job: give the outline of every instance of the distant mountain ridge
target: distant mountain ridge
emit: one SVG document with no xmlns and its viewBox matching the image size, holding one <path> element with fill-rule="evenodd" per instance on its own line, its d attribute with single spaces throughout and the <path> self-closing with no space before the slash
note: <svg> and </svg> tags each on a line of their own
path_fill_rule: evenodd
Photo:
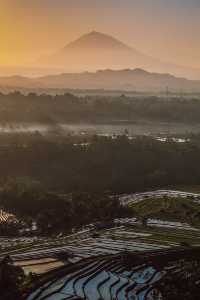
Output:
<svg viewBox="0 0 200 300">
<path fill-rule="evenodd" d="M 51 75 L 35 78 L 31 78 L 18 76 L 6 77 L 0 77 L 0 87 L 3 87 L 21 89 L 25 88 L 36 89 L 42 88 L 46 89 L 50 88 L 57 89 L 100 89 L 107 90 L 142 91 L 148 92 L 155 91 L 165 91 L 167 86 L 172 92 L 200 92 L 200 81 L 194 80 L 190 80 L 180 77 L 176 77 L 170 74 L 153 73 L 137 68 L 138 69 L 110 70 L 100 70 L 96 72 L 69 73 L 65 73 L 58 75 Z"/>
</svg>

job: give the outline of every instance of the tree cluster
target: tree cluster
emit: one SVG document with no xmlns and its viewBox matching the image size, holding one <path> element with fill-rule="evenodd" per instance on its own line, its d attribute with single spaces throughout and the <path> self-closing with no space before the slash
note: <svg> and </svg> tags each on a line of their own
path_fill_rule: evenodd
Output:
<svg viewBox="0 0 200 300">
<path fill-rule="evenodd" d="M 18 122 L 22 123 L 25 122 L 56 123 L 79 122 L 102 123 L 122 122 L 122 120 L 127 122 L 144 121 L 174 122 L 189 123 L 199 123 L 200 115 L 200 101 L 197 99 L 184 99 L 175 97 L 169 98 L 145 96 L 143 97 L 111 96 L 90 96 L 78 97 L 68 93 L 54 96 L 44 94 L 40 95 L 32 93 L 25 95 L 18 92 L 6 94 L 0 94 L 0 118 L 1 122 Z"/>
</svg>

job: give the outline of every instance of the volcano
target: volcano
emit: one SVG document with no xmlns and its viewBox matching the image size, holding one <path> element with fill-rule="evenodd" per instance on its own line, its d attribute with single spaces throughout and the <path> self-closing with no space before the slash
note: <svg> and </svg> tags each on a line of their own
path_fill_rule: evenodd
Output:
<svg viewBox="0 0 200 300">
<path fill-rule="evenodd" d="M 40 58 L 38 63 L 40 67 L 59 68 L 66 72 L 79 72 L 86 71 L 93 72 L 98 70 L 109 69 L 115 70 L 126 69 L 133 69 L 137 68 L 144 69 L 151 72 L 170 73 L 176 76 L 187 77 L 193 79 L 200 79 L 200 70 L 197 70 L 187 67 L 178 66 L 174 64 L 166 62 L 163 62 L 157 59 L 144 54 L 143 51 L 138 51 L 136 47 L 132 47 L 109 35 L 95 31 L 89 33 L 82 36 L 51 55 Z"/>
</svg>

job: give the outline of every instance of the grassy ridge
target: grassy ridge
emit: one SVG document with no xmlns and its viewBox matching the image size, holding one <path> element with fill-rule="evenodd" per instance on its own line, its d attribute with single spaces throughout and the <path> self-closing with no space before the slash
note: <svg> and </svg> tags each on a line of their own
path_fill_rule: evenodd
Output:
<svg viewBox="0 0 200 300">
<path fill-rule="evenodd" d="M 134 214 L 143 218 L 154 218 L 163 220 L 172 221 L 186 222 L 196 226 L 200 226 L 200 204 L 196 203 L 192 199 L 170 198 L 164 197 L 166 198 L 156 198 L 145 200 L 131 206 L 134 212 Z"/>
</svg>

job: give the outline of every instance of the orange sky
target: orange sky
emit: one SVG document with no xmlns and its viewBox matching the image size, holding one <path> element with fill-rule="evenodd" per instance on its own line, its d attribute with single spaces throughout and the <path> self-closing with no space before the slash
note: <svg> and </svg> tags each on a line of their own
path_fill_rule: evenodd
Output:
<svg viewBox="0 0 200 300">
<path fill-rule="evenodd" d="M 194 0 L 101 0 L 4 0 L 0 0 L 0 65 L 18 65 L 34 61 L 39 55 L 53 52 L 79 36 L 92 30 L 95 30 L 113 35 L 124 42 L 145 53 L 160 59 L 194 67 L 200 67 L 200 37 L 199 33 L 200 23 L 200 0 Z"/>
</svg>

